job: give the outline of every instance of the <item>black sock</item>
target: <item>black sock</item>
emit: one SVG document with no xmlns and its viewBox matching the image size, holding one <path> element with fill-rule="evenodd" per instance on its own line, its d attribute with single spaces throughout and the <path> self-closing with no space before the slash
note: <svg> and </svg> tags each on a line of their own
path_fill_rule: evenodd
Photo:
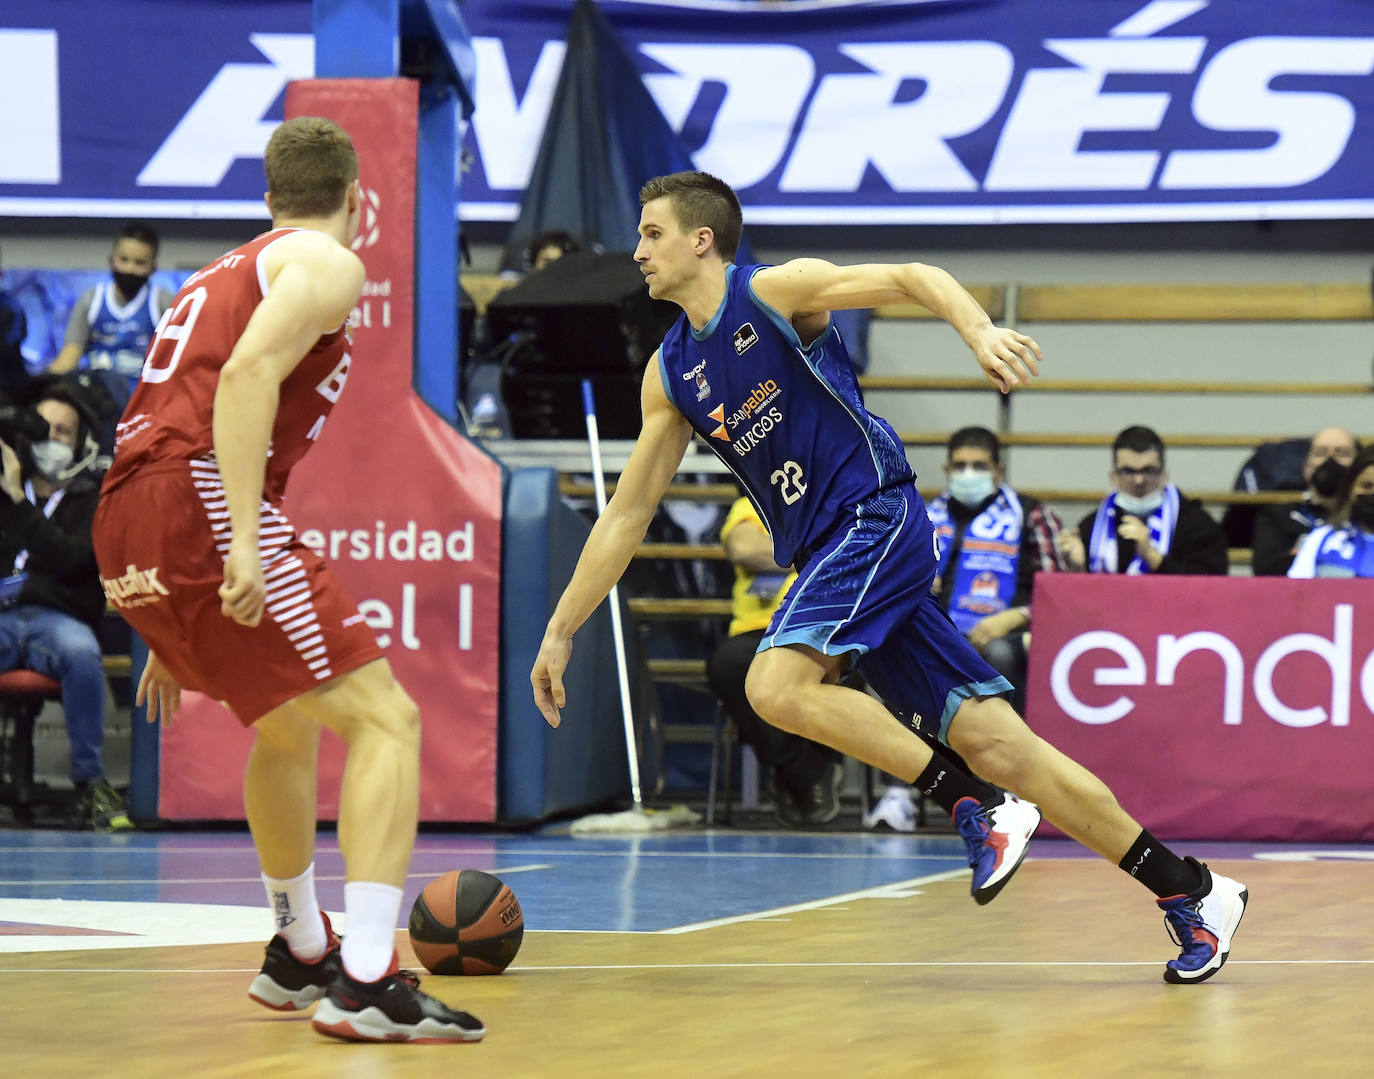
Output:
<svg viewBox="0 0 1374 1079">
<path fill-rule="evenodd" d="M 1161 843 L 1146 830 L 1142 830 L 1118 866 L 1138 880 L 1159 898 L 1192 894 L 1202 885 L 1202 876 L 1195 862 L 1189 862 L 1178 856 Z"/>
<path fill-rule="evenodd" d="M 930 797 L 948 813 L 952 813 L 955 804 L 962 798 L 972 797 L 982 802 L 995 798 L 997 793 L 996 788 L 982 780 L 958 768 L 940 752 L 935 752 L 930 762 L 913 783 L 913 787 L 926 797 Z"/>
</svg>

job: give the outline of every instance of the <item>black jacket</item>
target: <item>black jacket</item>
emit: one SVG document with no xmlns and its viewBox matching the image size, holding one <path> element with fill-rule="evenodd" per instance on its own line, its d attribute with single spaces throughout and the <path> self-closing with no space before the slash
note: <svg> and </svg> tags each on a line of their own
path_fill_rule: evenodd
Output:
<svg viewBox="0 0 1374 1079">
<path fill-rule="evenodd" d="M 1229 568 L 1227 541 L 1219 525 L 1198 501 L 1180 496 L 1179 517 L 1170 549 L 1154 574 L 1171 574 L 1227 575 Z M 1124 572 L 1136 555 L 1136 543 L 1118 539 L 1118 572 Z M 1077 529 L 1085 547 L 1088 551 L 1096 514 L 1095 510 L 1081 521 Z"/>
<path fill-rule="evenodd" d="M 1252 569 L 1255 576 L 1284 576 L 1293 562 L 1299 540 L 1309 532 L 1327 522 L 1327 509 L 1316 503 L 1303 501 L 1263 507 L 1256 519 L 1253 538 Z"/>
<path fill-rule="evenodd" d="M 50 519 L 44 516 L 43 507 L 24 500 L 16 503 L 0 492 L 0 576 L 12 573 L 16 555 L 27 548 L 29 555 L 23 570 L 29 576 L 17 601 L 58 609 L 96 628 L 105 606 L 92 544 L 92 523 L 100 488 L 93 479 L 82 475 L 72 481 Z"/>
</svg>

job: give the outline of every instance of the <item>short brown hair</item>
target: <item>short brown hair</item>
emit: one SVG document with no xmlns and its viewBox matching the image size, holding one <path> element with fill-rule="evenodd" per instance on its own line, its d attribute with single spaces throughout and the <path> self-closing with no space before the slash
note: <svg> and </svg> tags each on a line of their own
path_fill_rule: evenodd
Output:
<svg viewBox="0 0 1374 1079">
<path fill-rule="evenodd" d="M 651 179 L 640 189 L 640 207 L 655 199 L 667 198 L 671 201 L 678 221 L 684 231 L 708 226 L 713 232 L 715 248 L 726 262 L 732 261 L 737 253 L 742 231 L 742 211 L 737 197 L 728 184 L 714 176 L 701 171 L 685 171 Z"/>
<path fill-rule="evenodd" d="M 321 117 L 298 117 L 283 122 L 273 133 L 265 149 L 264 160 L 268 190 L 272 197 L 272 210 L 275 217 L 326 217 L 337 211 L 343 204 L 348 186 L 358 177 L 358 160 L 350 136 L 334 122 Z"/>
</svg>

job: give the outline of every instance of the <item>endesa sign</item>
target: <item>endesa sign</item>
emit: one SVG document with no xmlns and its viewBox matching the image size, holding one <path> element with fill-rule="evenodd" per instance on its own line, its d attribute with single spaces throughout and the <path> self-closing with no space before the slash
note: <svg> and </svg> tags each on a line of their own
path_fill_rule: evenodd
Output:
<svg viewBox="0 0 1374 1079">
<path fill-rule="evenodd" d="M 1027 714 L 1031 728 L 1108 783 L 1125 809 L 1163 840 L 1188 838 L 1349 842 L 1374 840 L 1374 785 L 1369 781 L 1374 752 L 1374 580 L 1292 581 L 1282 578 L 1141 577 L 1051 574 L 1036 578 Z"/>
</svg>

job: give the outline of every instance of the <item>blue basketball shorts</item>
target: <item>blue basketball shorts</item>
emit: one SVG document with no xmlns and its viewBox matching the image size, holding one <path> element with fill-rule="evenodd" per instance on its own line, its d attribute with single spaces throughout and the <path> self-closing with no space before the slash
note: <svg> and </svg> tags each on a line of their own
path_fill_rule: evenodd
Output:
<svg viewBox="0 0 1374 1079">
<path fill-rule="evenodd" d="M 772 620 L 758 649 L 803 644 L 827 656 L 853 654 L 864 676 L 891 709 L 921 717 L 925 724 L 938 720 L 939 738 L 947 744 L 949 723 L 965 698 L 1011 693 L 1012 685 L 989 665 L 952 622 L 930 590 L 937 565 L 933 527 L 914 485 L 880 492 L 860 505 L 846 527 L 841 527 L 809 557 Z"/>
</svg>

